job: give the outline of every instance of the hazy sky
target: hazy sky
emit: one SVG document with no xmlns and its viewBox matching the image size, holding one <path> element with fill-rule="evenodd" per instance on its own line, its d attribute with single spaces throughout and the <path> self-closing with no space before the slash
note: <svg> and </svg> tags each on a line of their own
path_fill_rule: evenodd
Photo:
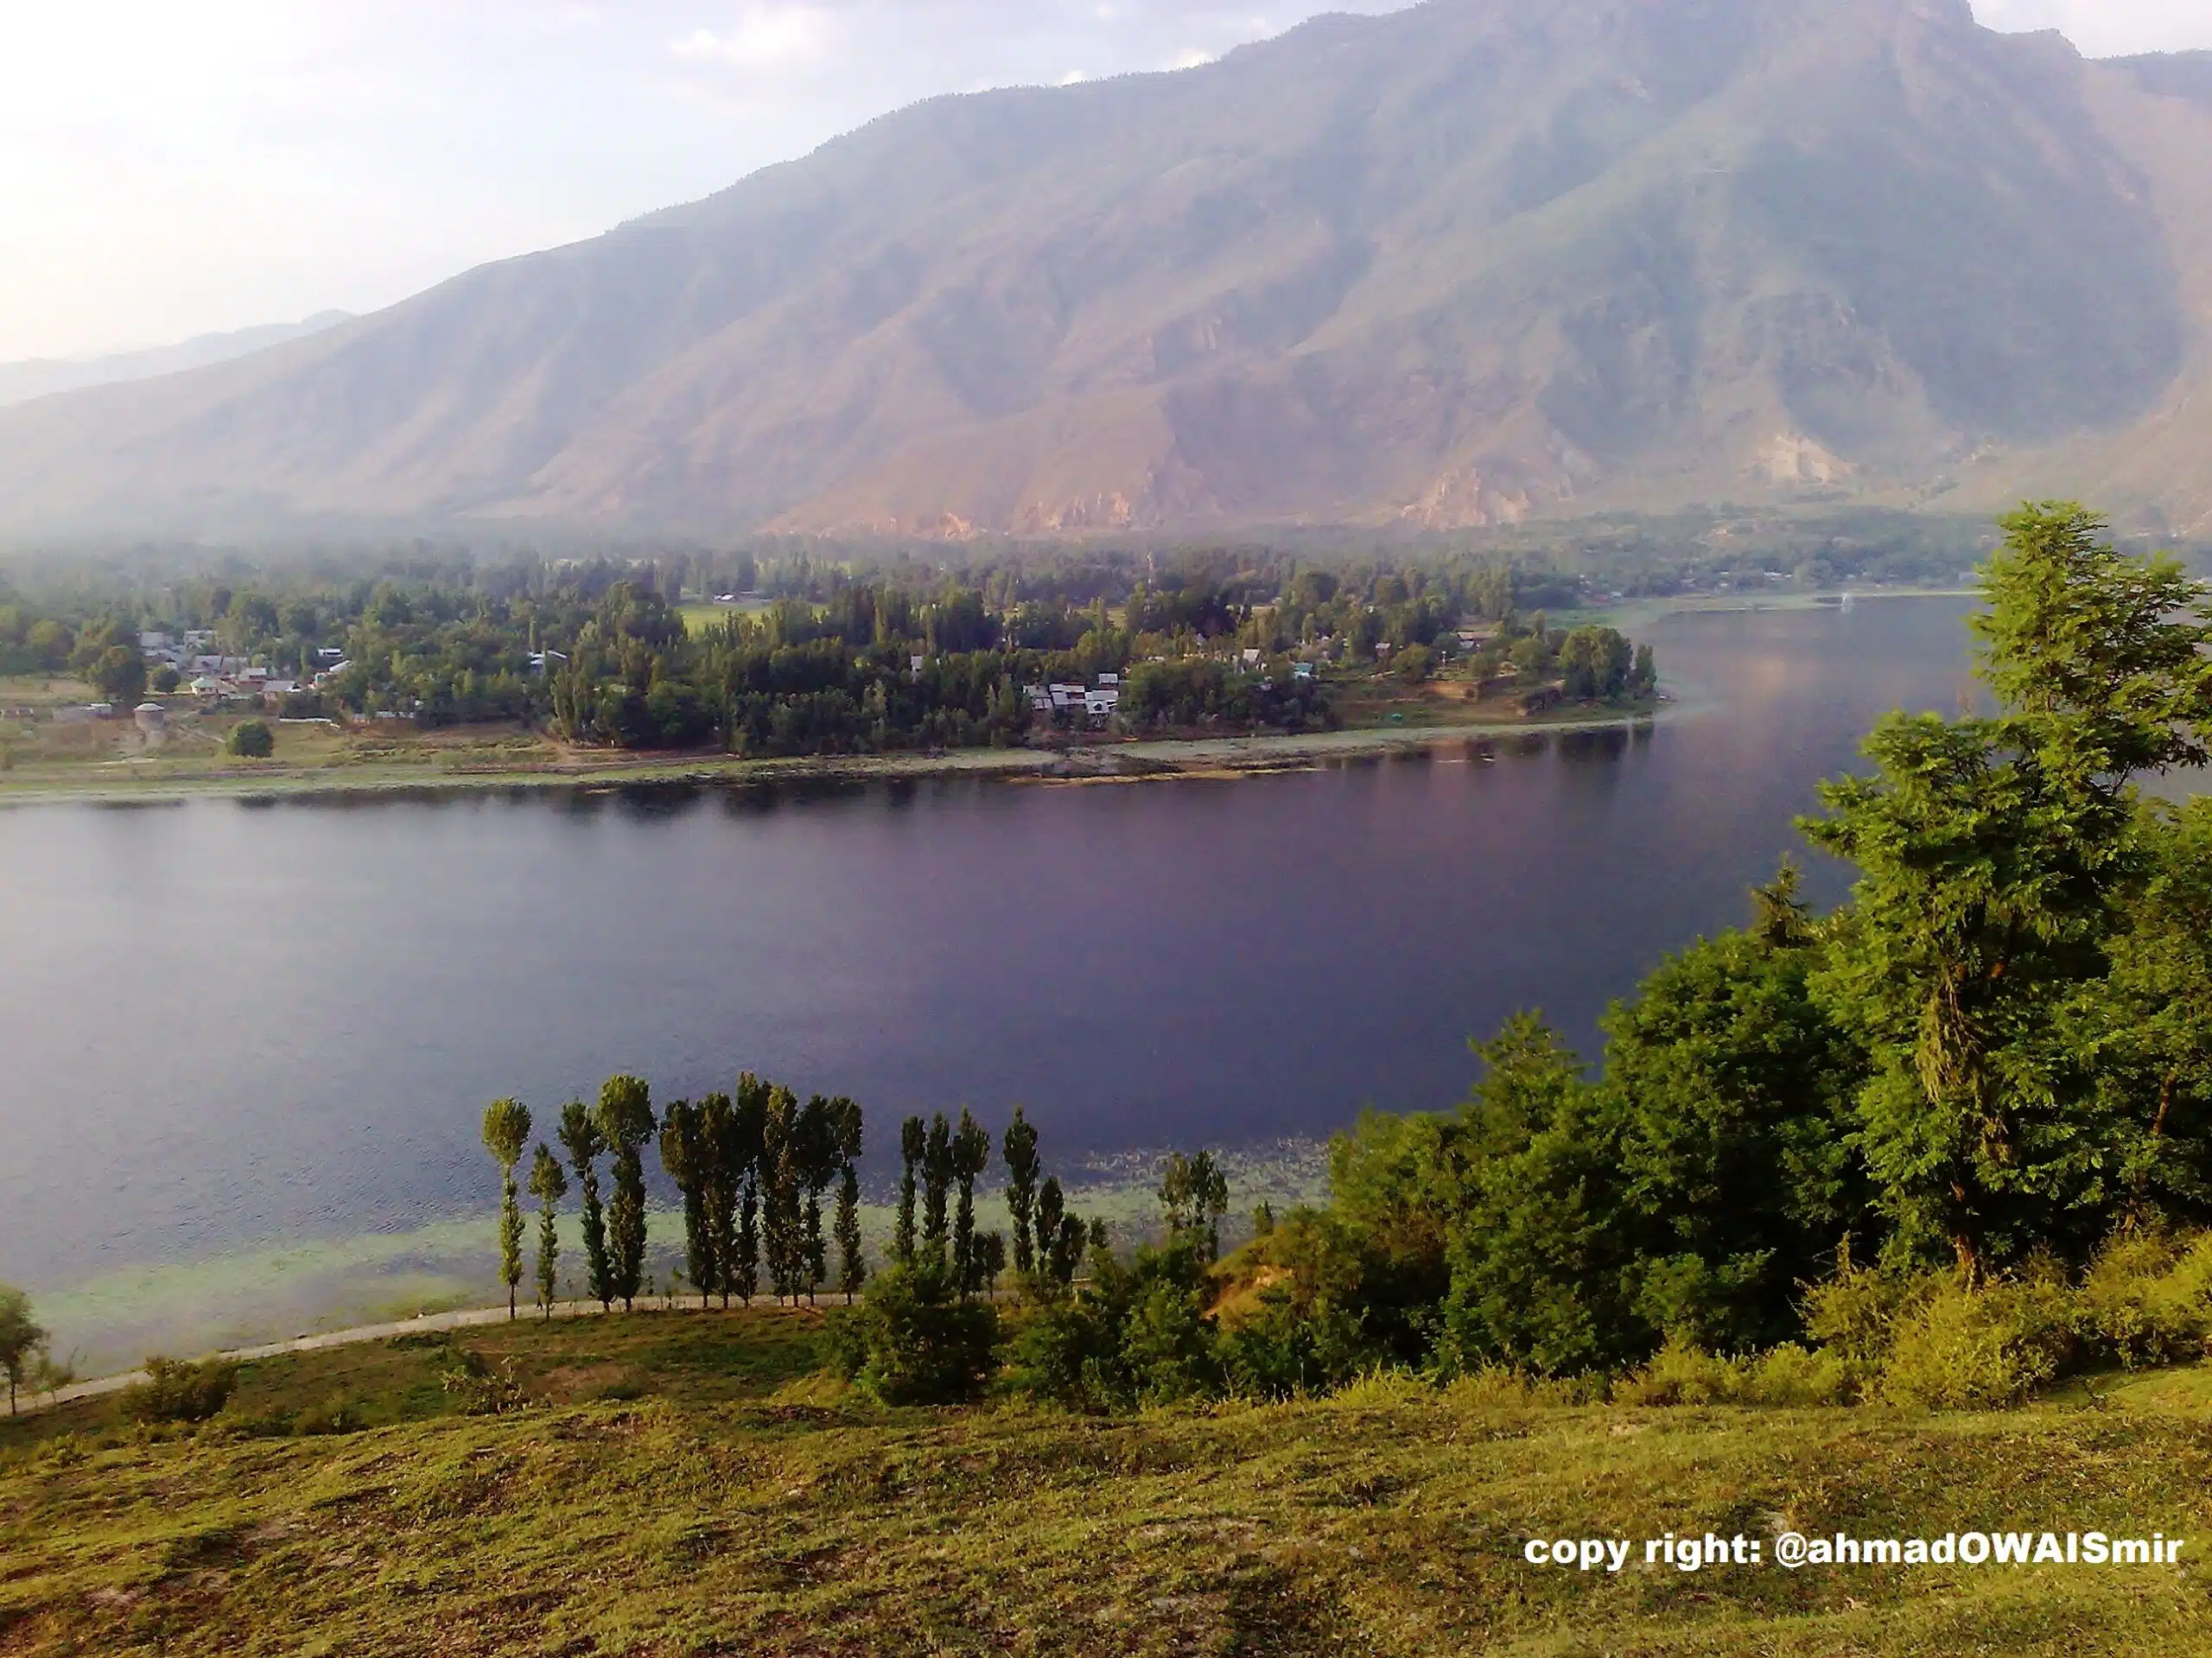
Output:
<svg viewBox="0 0 2212 1658">
<path fill-rule="evenodd" d="M 586 237 L 634 214 L 708 194 L 762 164 L 797 155 L 874 115 L 934 93 L 1188 65 L 1325 10 L 1390 11 L 1400 0 L 0 0 L 0 359 L 94 353 L 299 316 L 323 308 L 373 309 L 480 261 Z M 1978 0 L 1982 21 L 2004 29 L 2060 26 L 2092 54 L 2212 46 L 2212 0 Z"/>
</svg>

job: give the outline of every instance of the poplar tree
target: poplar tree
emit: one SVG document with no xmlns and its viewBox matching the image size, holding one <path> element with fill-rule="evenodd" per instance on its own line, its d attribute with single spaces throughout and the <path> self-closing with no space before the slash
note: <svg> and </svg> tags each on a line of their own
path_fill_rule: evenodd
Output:
<svg viewBox="0 0 2212 1658">
<path fill-rule="evenodd" d="M 1065 1215 L 1065 1200 L 1060 1183 L 1056 1176 L 1046 1178 L 1039 1190 L 1036 1215 L 1038 1264 L 1040 1274 L 1050 1280 L 1061 1281 L 1056 1267 L 1058 1248 Z"/>
<path fill-rule="evenodd" d="M 556 1267 L 559 1250 L 556 1205 L 567 1191 L 567 1182 L 559 1161 L 541 1140 L 537 1148 L 530 1178 L 530 1191 L 541 1203 L 536 1274 L 538 1303 L 549 1321 L 556 1286 Z"/>
<path fill-rule="evenodd" d="M 589 1293 L 608 1312 L 615 1297 L 614 1280 L 608 1255 L 605 1214 L 601 1204 L 595 1159 L 607 1149 L 592 1115 L 581 1101 L 571 1101 L 564 1107 L 558 1136 L 577 1176 L 582 1205 L 581 1226 Z"/>
<path fill-rule="evenodd" d="M 925 1153 L 926 1128 L 920 1116 L 910 1116 L 902 1122 L 900 1137 L 902 1167 L 893 1254 L 901 1263 L 911 1263 L 917 1255 L 917 1219 L 918 1171 Z"/>
<path fill-rule="evenodd" d="M 863 1148 L 863 1117 L 861 1106 L 850 1098 L 841 1096 L 835 1102 L 834 1149 L 840 1176 L 835 1234 L 839 1253 L 838 1287 L 844 1293 L 849 1306 L 867 1277 L 859 1212 L 860 1193 L 856 1165 Z"/>
<path fill-rule="evenodd" d="M 728 1305 L 735 1269 L 738 1193 L 746 1172 L 741 1165 L 734 1106 L 728 1096 L 718 1093 L 706 1096 L 698 1105 L 698 1131 L 706 1166 L 702 1177 L 703 1217 L 709 1257 L 713 1267 L 713 1287 L 719 1291 L 724 1308 Z M 702 1283 L 702 1305 L 708 1286 Z"/>
<path fill-rule="evenodd" d="M 805 1191 L 802 1227 L 803 1249 L 803 1275 L 809 1300 L 814 1300 L 817 1287 L 829 1277 L 827 1242 L 823 1227 L 822 1195 L 842 1166 L 838 1151 L 840 1122 L 843 1108 L 851 1102 L 814 1095 L 799 1113 L 798 1133 L 799 1174 Z"/>
<path fill-rule="evenodd" d="M 963 1294 L 970 1293 L 980 1286 L 982 1273 L 974 1227 L 974 1196 L 976 1182 L 988 1164 L 990 1138 L 963 1106 L 957 1130 L 951 1134 L 949 1147 L 953 1173 L 959 1185 L 953 1233 L 953 1255 L 957 1280 Z"/>
<path fill-rule="evenodd" d="M 732 1275 L 734 1289 L 747 1304 L 759 1291 L 761 1259 L 760 1198 L 768 1176 L 766 1138 L 772 1087 L 748 1072 L 741 1077 L 735 1108 L 734 1128 L 736 1140 L 734 1164 L 742 1177 Z"/>
<path fill-rule="evenodd" d="M 599 1132 L 613 1156 L 614 1191 L 607 1210 L 607 1246 L 613 1270 L 613 1287 L 629 1312 L 642 1285 L 646 1238 L 646 1195 L 644 1184 L 642 1147 L 653 1138 L 656 1124 L 647 1083 L 632 1076 L 616 1076 L 603 1084 L 595 1115 Z"/>
<path fill-rule="evenodd" d="M 1014 1262 L 1016 1271 L 1025 1276 L 1033 1272 L 1036 1265 L 1033 1226 L 1040 1166 L 1038 1152 L 1038 1138 L 1035 1128 L 1027 1121 L 1022 1108 L 1017 1104 L 1002 1140 L 1002 1156 L 1007 1172 L 1007 1197 L 1012 1218 Z"/>
<path fill-rule="evenodd" d="M 924 1155 L 924 1241 L 939 1263 L 944 1261 L 948 1237 L 948 1198 L 954 1174 L 950 1126 L 944 1113 L 934 1113 L 928 1132 Z"/>
<path fill-rule="evenodd" d="M 791 1089 L 779 1085 L 770 1092 L 762 1155 L 764 1239 L 771 1282 L 779 1300 L 787 1296 L 795 1302 L 800 1289 L 805 1247 L 802 1208 L 802 1179 L 798 1102 Z"/>
<path fill-rule="evenodd" d="M 703 1134 L 701 1110 L 687 1101 L 677 1100 L 667 1108 L 660 1130 L 658 1149 L 664 1171 L 681 1193 L 685 1230 L 687 1277 L 701 1293 L 702 1310 L 706 1307 L 718 1275 L 709 1215 L 709 1187 L 711 1175 L 712 1147 Z"/>
<path fill-rule="evenodd" d="M 499 1166 L 502 1187 L 502 1204 L 499 1229 L 502 1282 L 509 1292 L 511 1322 L 517 1317 L 517 1289 L 523 1273 L 522 1249 L 523 1226 L 514 1170 L 529 1140 L 532 1120 L 527 1109 L 512 1097 L 492 1102 L 484 1113 L 481 1127 L 481 1141 Z"/>
</svg>

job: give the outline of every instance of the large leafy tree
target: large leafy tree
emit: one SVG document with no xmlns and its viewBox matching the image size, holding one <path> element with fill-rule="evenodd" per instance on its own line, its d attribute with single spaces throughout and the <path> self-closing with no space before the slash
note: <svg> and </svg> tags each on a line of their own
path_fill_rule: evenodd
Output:
<svg viewBox="0 0 2212 1658">
<path fill-rule="evenodd" d="M 1664 963 L 1606 1018 L 1606 1069 L 1599 1103 L 1619 1158 L 1619 1212 L 1638 1255 L 1628 1285 L 1642 1321 L 1658 1331 L 1721 1351 L 1770 1345 L 1794 1333 L 1796 1286 L 1821 1274 L 1866 1205 L 1865 1179 L 1851 1142 L 1854 1096 L 1865 1070 L 1863 1056 L 1811 996 L 1808 980 L 1819 957 L 1806 938 L 1789 880 L 1759 893 L 1760 930 L 1701 942 Z"/>
<path fill-rule="evenodd" d="M 1859 867 L 1853 911 L 1816 988 L 1875 1058 L 1859 1100 L 1859 1141 L 1902 1249 L 1947 1247 L 1969 1276 L 2040 1242 L 2079 1254 L 2107 1226 L 2150 1124 L 2094 1083 L 2081 1045 L 2068 1039 L 2067 1010 L 2105 973 L 2122 905 L 2146 872 L 2134 778 L 2204 759 L 2202 729 L 2212 711 L 2212 629 L 2191 613 L 2203 596 L 2171 558 L 2126 556 L 2107 543 L 2101 522 L 2072 504 L 2044 504 L 2005 519 L 2005 543 L 1984 573 L 1990 613 L 1978 619 L 1980 675 L 1999 705 L 1990 716 L 1891 715 L 1866 744 L 1873 774 L 1822 785 L 1827 816 L 1804 825 L 1810 840 Z"/>
<path fill-rule="evenodd" d="M 2152 872 L 2129 910 L 2125 928 L 2111 946 L 2110 975 L 2087 996 L 2074 1024 L 2079 1041 L 2094 1055 L 2100 1088 L 2121 1097 L 2114 1109 L 2127 1120 L 2148 1122 L 2128 1172 L 2131 1218 L 2148 1223 L 2162 1218 L 2202 1223 L 2212 1217 L 2212 800 L 2200 798 L 2181 810 L 2159 810 L 2143 825 Z"/>
<path fill-rule="evenodd" d="M 523 1229 L 515 1171 L 529 1140 L 532 1123 L 528 1109 L 513 1098 L 501 1098 L 486 1107 L 481 1124 L 481 1141 L 499 1167 L 502 1188 L 502 1203 L 499 1229 L 501 1265 L 501 1280 L 509 1292 L 511 1321 L 517 1316 L 517 1290 L 523 1274 L 522 1246 Z"/>
<path fill-rule="evenodd" d="M 1648 1332 L 1629 1305 L 1623 1270 L 1631 1258 L 1623 1224 L 1619 1151 L 1599 1095 L 1584 1079 L 1580 1063 L 1539 1017 L 1525 1013 L 1510 1020 L 1497 1038 L 1475 1048 L 1486 1070 L 1461 1113 L 1469 1155 L 1466 1185 L 1447 1246 L 1452 1279 L 1443 1310 L 1443 1351 L 1448 1363 L 1465 1369 L 1498 1363 L 1555 1375 L 1605 1370 L 1639 1356 L 1649 1347 Z"/>
</svg>

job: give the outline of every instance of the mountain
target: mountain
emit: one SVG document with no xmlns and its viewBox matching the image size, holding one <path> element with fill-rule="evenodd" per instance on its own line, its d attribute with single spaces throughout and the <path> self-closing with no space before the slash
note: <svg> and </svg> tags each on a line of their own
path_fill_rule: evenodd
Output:
<svg viewBox="0 0 2212 1658">
<path fill-rule="evenodd" d="M 348 313 L 333 310 L 317 314 L 296 323 L 264 325 L 232 332 L 207 334 L 178 344 L 86 359 L 39 359 L 0 363 L 0 408 L 59 392 L 115 383 L 148 379 L 229 360 L 321 331 L 348 319 Z"/>
<path fill-rule="evenodd" d="M 2059 36 L 1985 31 L 1963 0 L 1433 0 L 1385 17 L 1328 16 L 1191 72 L 938 99 L 881 119 L 804 158 L 582 244 L 478 269 L 390 309 L 229 364 L 0 411 L 0 523 L 17 530 L 105 523 L 184 528 L 343 518 L 728 530 L 747 527 L 932 534 L 1320 522 L 1470 526 L 1632 506 L 1849 499 L 1978 510 L 2029 493 L 2075 492 L 2191 530 L 2212 526 L 2212 76 L 2202 56 L 2088 62 Z"/>
</svg>

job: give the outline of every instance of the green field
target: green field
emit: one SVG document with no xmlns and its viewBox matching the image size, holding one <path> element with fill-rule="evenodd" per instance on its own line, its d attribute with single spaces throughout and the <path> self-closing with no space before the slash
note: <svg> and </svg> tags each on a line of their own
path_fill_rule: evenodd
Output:
<svg viewBox="0 0 2212 1658">
<path fill-rule="evenodd" d="M 2016 1413 L 1919 1418 L 1881 1411 L 1664 1410 L 1552 1405 L 1507 1384 L 1376 1380 L 1326 1400 L 1081 1418 L 1014 1402 L 957 1410 L 883 1410 L 814 1372 L 817 1314 L 656 1312 L 467 1332 L 466 1345 L 493 1366 L 511 1358 L 531 1403 L 512 1416 L 461 1417 L 438 1380 L 454 1350 L 422 1337 L 255 1364 L 220 1418 L 197 1431 L 130 1427 L 103 1401 L 0 1426 L 0 1652 L 13 1654 L 1287 1654 L 1745 1655 L 2171 1654 L 2212 1649 L 2212 1610 L 2196 1567 L 1646 1568 L 1611 1574 L 1528 1565 L 1526 1539 L 1843 1532 L 1873 1536 L 2054 1528 L 2212 1540 L 2212 1376 L 2169 1371 Z"/>
</svg>

